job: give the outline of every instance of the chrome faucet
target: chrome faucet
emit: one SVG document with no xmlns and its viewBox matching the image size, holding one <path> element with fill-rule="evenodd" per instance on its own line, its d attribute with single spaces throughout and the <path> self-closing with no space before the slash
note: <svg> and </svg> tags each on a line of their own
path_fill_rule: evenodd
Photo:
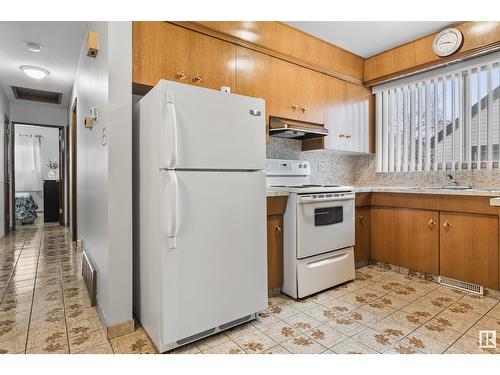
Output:
<svg viewBox="0 0 500 375">
<path fill-rule="evenodd" d="M 453 177 L 451 174 L 449 174 L 447 175 L 450 180 L 454 185 L 458 185 L 458 183 Z"/>
</svg>

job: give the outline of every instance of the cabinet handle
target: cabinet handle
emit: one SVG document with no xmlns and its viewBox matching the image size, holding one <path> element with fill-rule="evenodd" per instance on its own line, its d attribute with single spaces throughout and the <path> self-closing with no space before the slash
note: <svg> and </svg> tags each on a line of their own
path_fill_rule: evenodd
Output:
<svg viewBox="0 0 500 375">
<path fill-rule="evenodd" d="M 446 222 L 442 225 L 447 229 L 449 229 L 452 225 L 449 221 L 444 221 Z"/>
<path fill-rule="evenodd" d="M 184 72 L 182 70 L 180 73 L 179 71 L 176 75 L 176 78 L 180 80 L 182 80 L 186 78 L 186 76 Z"/>
<path fill-rule="evenodd" d="M 192 81 L 195 83 L 199 83 L 203 81 L 202 77 L 198 74 L 197 74 L 193 77 Z"/>
<path fill-rule="evenodd" d="M 276 226 L 274 229 L 275 231 L 279 233 L 280 231 L 281 233 L 282 229 L 280 226 Z"/>
<path fill-rule="evenodd" d="M 298 106 L 294 104 L 294 105 L 291 106 L 292 110 L 297 110 Z"/>
<path fill-rule="evenodd" d="M 301 109 L 303 113 L 309 109 L 306 107 L 301 107 Z"/>
<path fill-rule="evenodd" d="M 432 229 L 436 223 L 433 219 L 430 219 L 427 223 L 427 225 L 430 226 L 428 227 Z"/>
<path fill-rule="evenodd" d="M 363 216 L 361 215 L 359 215 L 358 218 L 358 220 L 362 221 L 363 220 Z"/>
</svg>

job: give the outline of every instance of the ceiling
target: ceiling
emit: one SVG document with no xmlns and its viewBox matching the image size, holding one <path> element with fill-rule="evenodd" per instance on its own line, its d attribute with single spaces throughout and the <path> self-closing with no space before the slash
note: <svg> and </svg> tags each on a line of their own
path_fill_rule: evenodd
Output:
<svg viewBox="0 0 500 375">
<path fill-rule="evenodd" d="M 11 87 L 12 85 L 62 93 L 62 100 L 60 104 L 45 104 L 56 107 L 68 108 L 72 88 L 82 44 L 85 38 L 87 22 L 0 22 L 0 85 L 11 102 L 15 100 Z M 48 69 L 51 73 L 41 80 L 33 79 L 27 76 L 18 68 L 22 65 L 33 65 Z M 43 49 L 37 53 L 30 51 L 24 46 L 27 41 L 39 43 Z"/>
<path fill-rule="evenodd" d="M 286 23 L 353 53 L 365 58 L 369 57 L 389 49 L 435 32 L 447 26 L 457 23 L 457 21 L 291 21 Z"/>
</svg>

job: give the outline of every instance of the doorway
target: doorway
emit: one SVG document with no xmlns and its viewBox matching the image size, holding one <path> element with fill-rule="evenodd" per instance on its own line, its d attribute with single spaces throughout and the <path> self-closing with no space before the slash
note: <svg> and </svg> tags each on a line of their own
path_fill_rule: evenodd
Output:
<svg viewBox="0 0 500 375">
<path fill-rule="evenodd" d="M 10 143 L 11 126 L 7 114 L 4 114 L 4 235 L 6 235 L 10 232 L 11 226 L 11 198 L 10 200 L 11 192 L 11 167 L 10 169 L 11 164 Z"/>
<path fill-rule="evenodd" d="M 15 209 L 13 213 L 18 229 L 22 228 L 41 227 L 47 225 L 64 225 L 65 208 L 64 189 L 65 170 L 64 155 L 65 151 L 64 144 L 64 127 L 60 126 L 22 123 L 13 123 L 12 128 L 11 144 L 13 149 L 14 159 L 12 175 L 13 193 L 13 200 L 15 204 Z"/>
</svg>

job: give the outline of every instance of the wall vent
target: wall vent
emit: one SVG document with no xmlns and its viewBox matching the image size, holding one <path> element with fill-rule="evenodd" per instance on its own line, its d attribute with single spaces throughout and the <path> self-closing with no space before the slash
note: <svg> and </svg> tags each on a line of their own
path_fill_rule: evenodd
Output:
<svg viewBox="0 0 500 375">
<path fill-rule="evenodd" d="M 28 88 L 23 87 L 11 86 L 13 92 L 16 99 L 40 102 L 54 104 L 60 104 L 62 99 L 62 93 L 58 92 L 47 91 Z"/>
<path fill-rule="evenodd" d="M 82 275 L 87 288 L 91 303 L 91 306 L 95 306 L 96 304 L 97 278 L 96 271 L 91 262 L 85 251 L 83 251 L 82 264 Z"/>
<path fill-rule="evenodd" d="M 482 295 L 484 294 L 484 290 L 483 286 L 478 285 L 449 278 L 441 276 L 438 277 L 438 282 L 441 284 L 448 286 L 468 292 L 477 294 Z"/>
</svg>

